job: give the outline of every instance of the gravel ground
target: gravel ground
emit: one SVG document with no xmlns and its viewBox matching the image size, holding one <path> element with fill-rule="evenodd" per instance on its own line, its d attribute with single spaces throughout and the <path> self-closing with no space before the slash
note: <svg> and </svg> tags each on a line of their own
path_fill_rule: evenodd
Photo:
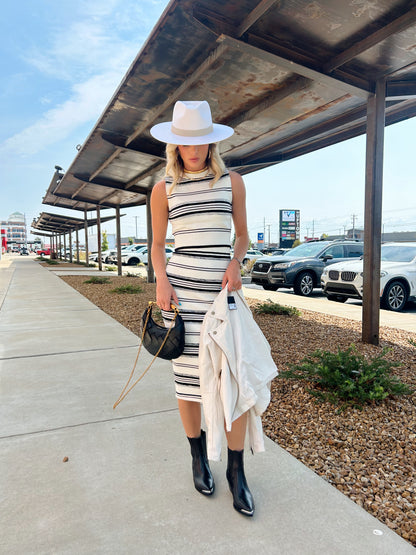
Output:
<svg viewBox="0 0 416 555">
<path fill-rule="evenodd" d="M 291 454 L 404 538 L 416 546 L 416 394 L 387 400 L 382 404 L 367 406 L 362 410 L 350 408 L 339 414 L 330 403 L 317 403 L 301 383 L 277 378 L 272 385 L 272 400 L 263 418 L 264 431 L 268 436 Z M 302 310 L 301 317 L 259 315 L 254 317 L 271 345 L 273 357 L 279 369 L 287 369 L 289 364 L 297 362 L 318 348 L 336 351 L 338 347 L 344 349 L 355 343 L 358 351 L 367 356 L 375 356 L 385 345 L 391 349 L 387 356 L 403 365 L 394 371 L 403 381 L 416 388 L 416 347 L 410 344 L 409 339 L 416 341 L 416 334 L 388 328 L 380 328 L 380 347 L 361 343 L 361 324 L 350 320 Z M 134 333 L 139 335 L 141 315 L 149 300 L 155 300 L 155 287 L 138 277 L 111 276 L 111 285 L 85 284 L 86 276 L 65 276 L 61 278 Z M 121 284 L 142 285 L 142 294 L 117 294 L 110 291 Z"/>
</svg>

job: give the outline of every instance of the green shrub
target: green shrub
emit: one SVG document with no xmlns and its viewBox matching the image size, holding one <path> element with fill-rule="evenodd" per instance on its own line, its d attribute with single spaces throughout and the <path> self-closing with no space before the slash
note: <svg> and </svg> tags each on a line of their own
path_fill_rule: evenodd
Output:
<svg viewBox="0 0 416 555">
<path fill-rule="evenodd" d="M 380 354 L 369 360 L 357 352 L 355 346 L 354 345 L 343 351 L 339 348 L 337 353 L 321 350 L 317 350 L 302 360 L 300 364 L 292 365 L 289 370 L 280 372 L 279 378 L 303 380 L 314 384 L 315 388 L 306 390 L 320 400 L 327 401 L 337 405 L 342 402 L 341 411 L 349 404 L 361 409 L 365 403 L 382 401 L 389 396 L 398 395 L 405 395 L 413 393 L 412 389 L 397 377 L 391 375 L 391 369 L 402 365 L 400 363 L 387 360 L 385 356 L 389 349 L 385 348 Z"/>
<path fill-rule="evenodd" d="M 111 290 L 111 293 L 126 294 L 135 294 L 142 293 L 143 290 L 141 286 L 137 285 L 138 286 L 134 286 L 130 284 L 126 284 Z"/>
<path fill-rule="evenodd" d="M 57 265 L 61 263 L 59 261 L 54 259 L 42 258 L 42 261 L 48 264 L 49 265 Z"/>
<path fill-rule="evenodd" d="M 268 298 L 267 302 L 261 303 L 257 303 L 254 307 L 254 312 L 257 314 L 272 314 L 292 316 L 300 316 L 300 311 L 293 307 L 284 306 L 274 302 L 269 299 Z"/>
<path fill-rule="evenodd" d="M 92 276 L 92 277 L 85 281 L 84 282 L 84 283 L 89 284 L 106 284 L 111 283 L 111 282 L 110 278 L 106 277 L 96 276 Z"/>
<path fill-rule="evenodd" d="M 115 266 L 107 266 L 109 265 L 105 266 L 105 271 L 116 271 L 117 269 L 117 267 Z"/>
</svg>

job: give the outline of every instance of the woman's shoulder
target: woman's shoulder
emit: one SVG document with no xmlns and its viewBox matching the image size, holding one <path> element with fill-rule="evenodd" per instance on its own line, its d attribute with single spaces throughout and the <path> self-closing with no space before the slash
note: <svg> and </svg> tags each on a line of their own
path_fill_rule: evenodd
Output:
<svg viewBox="0 0 416 555">
<path fill-rule="evenodd" d="M 231 183 L 233 187 L 244 187 L 244 183 L 243 179 L 241 175 L 234 171 L 230 170 L 229 172 L 229 176 L 231 180 Z"/>
<path fill-rule="evenodd" d="M 163 179 L 161 180 L 155 184 L 152 190 L 155 191 L 165 190 L 166 188 L 166 183 L 165 179 Z"/>
<path fill-rule="evenodd" d="M 165 179 L 162 179 L 153 186 L 152 191 L 152 198 L 166 198 L 166 184 Z"/>
</svg>

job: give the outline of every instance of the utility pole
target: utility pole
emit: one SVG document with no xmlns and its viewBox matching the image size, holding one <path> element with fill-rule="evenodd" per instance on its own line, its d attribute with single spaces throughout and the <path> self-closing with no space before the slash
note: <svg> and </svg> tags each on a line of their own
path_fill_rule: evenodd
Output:
<svg viewBox="0 0 416 555">
<path fill-rule="evenodd" d="M 351 216 L 352 220 L 352 224 L 353 228 L 352 229 L 352 238 L 354 241 L 355 237 L 355 222 L 357 218 L 357 215 L 354 214 Z"/>
<path fill-rule="evenodd" d="M 138 226 L 137 224 L 138 216 L 133 216 L 135 217 L 136 229 L 136 234 L 135 236 L 137 240 L 138 238 Z"/>
<path fill-rule="evenodd" d="M 268 229 L 268 246 L 270 246 L 270 230 L 271 224 L 269 224 L 267 225 Z"/>
<path fill-rule="evenodd" d="M 315 237 L 314 222 L 314 220 L 312 220 L 312 239 L 316 238 Z"/>
</svg>

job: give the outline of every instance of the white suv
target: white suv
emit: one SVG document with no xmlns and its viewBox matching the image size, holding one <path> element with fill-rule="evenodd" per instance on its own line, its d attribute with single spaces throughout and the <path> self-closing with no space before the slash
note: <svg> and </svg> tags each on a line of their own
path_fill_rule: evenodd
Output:
<svg viewBox="0 0 416 555">
<path fill-rule="evenodd" d="M 385 243 L 381 247 L 380 295 L 381 307 L 393 311 L 402 311 L 409 300 L 416 301 L 416 242 L 401 243 Z M 337 263 L 325 268 L 321 277 L 321 283 L 323 291 L 329 300 L 344 302 L 349 298 L 355 298 L 362 299 L 363 289 L 363 259 L 359 260 Z"/>
<path fill-rule="evenodd" d="M 148 250 L 146 246 L 140 250 L 135 252 L 124 254 L 121 255 L 122 264 L 129 265 L 136 265 L 140 263 L 147 264 L 148 262 Z M 165 249 L 166 255 L 167 260 L 173 255 L 174 249 L 170 247 L 166 247 Z"/>
</svg>

